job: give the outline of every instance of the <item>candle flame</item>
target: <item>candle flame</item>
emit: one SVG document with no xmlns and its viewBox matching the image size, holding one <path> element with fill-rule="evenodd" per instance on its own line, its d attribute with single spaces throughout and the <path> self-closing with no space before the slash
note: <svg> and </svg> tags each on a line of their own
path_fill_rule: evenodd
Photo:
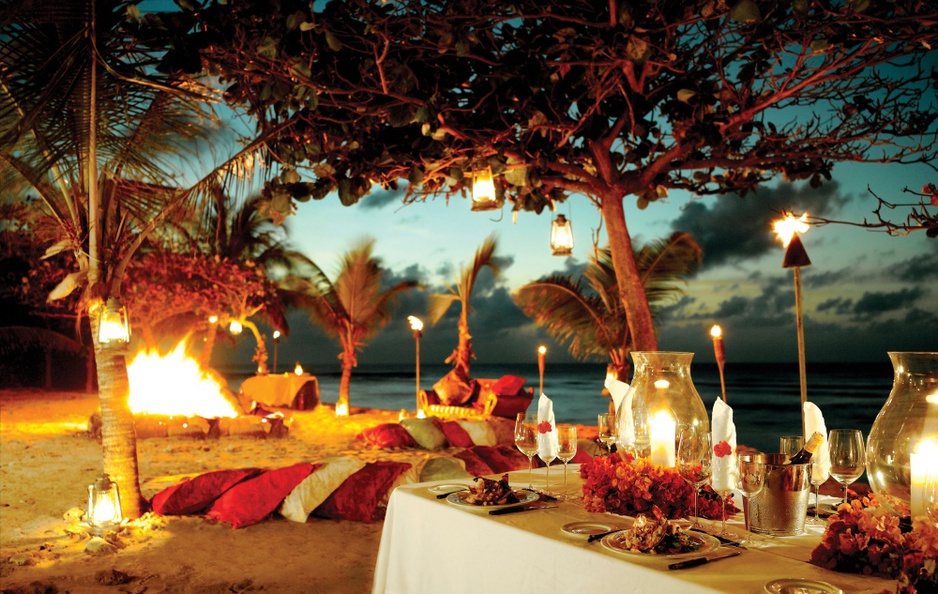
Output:
<svg viewBox="0 0 938 594">
<path fill-rule="evenodd" d="M 778 220 L 774 222 L 773 227 L 774 231 L 783 244 L 786 249 L 796 233 L 801 234 L 805 233 L 810 227 L 807 222 L 808 213 L 803 213 L 799 219 L 790 214 L 783 219 Z"/>
<path fill-rule="evenodd" d="M 661 389 L 665 389 L 669 388 L 670 384 L 669 380 L 663 379 L 658 379 L 653 384 L 656 388 Z"/>
<path fill-rule="evenodd" d="M 718 338 L 722 337 L 722 330 L 720 326 L 718 325 L 713 325 L 710 331 L 710 335 L 714 338 Z"/>
<path fill-rule="evenodd" d="M 408 316 L 408 320 L 410 324 L 411 329 L 418 332 L 423 330 L 423 323 L 420 319 L 415 316 Z"/>
<path fill-rule="evenodd" d="M 298 361 L 295 365 L 294 372 L 297 376 L 299 376 L 303 375 L 304 371 L 303 367 L 302 366 Z"/>
</svg>

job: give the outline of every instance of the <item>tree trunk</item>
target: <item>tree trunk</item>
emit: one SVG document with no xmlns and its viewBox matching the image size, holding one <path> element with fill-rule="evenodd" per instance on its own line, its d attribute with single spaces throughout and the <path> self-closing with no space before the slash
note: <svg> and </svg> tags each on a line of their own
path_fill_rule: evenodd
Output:
<svg viewBox="0 0 938 594">
<path fill-rule="evenodd" d="M 102 440 L 103 452 L 103 469 L 119 487 L 122 511 L 125 518 L 134 519 L 140 517 L 145 505 L 140 489 L 136 445 L 136 439 L 133 416 L 128 406 L 129 386 L 124 349 L 120 347 L 103 347 L 95 342 L 95 358 L 97 365 L 99 398 L 101 406 Z"/>
<path fill-rule="evenodd" d="M 627 321 L 632 338 L 633 350 L 640 351 L 657 351 L 657 343 L 650 309 L 635 259 L 634 251 L 626 223 L 624 210 L 621 196 L 602 196 L 602 214 L 607 230 L 607 234 L 620 297 L 627 316 Z"/>
<path fill-rule="evenodd" d="M 354 357 L 347 356 L 342 358 L 342 373 L 340 382 L 339 395 L 337 403 L 337 409 L 344 405 L 346 411 L 350 411 L 350 382 L 352 371 L 354 364 Z"/>
</svg>

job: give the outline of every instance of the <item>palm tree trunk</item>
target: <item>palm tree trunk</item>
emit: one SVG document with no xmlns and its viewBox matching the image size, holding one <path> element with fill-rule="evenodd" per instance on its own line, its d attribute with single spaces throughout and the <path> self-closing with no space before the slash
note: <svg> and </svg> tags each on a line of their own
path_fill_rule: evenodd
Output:
<svg viewBox="0 0 938 594">
<path fill-rule="evenodd" d="M 103 452 L 103 469 L 119 487 L 122 511 L 125 518 L 134 519 L 140 517 L 145 505 L 139 486 L 139 476 L 137 460 L 135 428 L 133 416 L 128 406 L 129 384 L 123 348 L 103 347 L 95 341 L 95 358 L 97 365 L 99 398 L 101 406 L 102 440 Z"/>
<path fill-rule="evenodd" d="M 606 225 L 612 259 L 616 274 L 620 298 L 627 315 L 627 320 L 635 351 L 657 351 L 657 343 L 650 309 L 636 262 L 629 232 L 626 224 L 624 210 L 621 196 L 603 196 L 601 201 L 603 219 Z"/>
<path fill-rule="evenodd" d="M 342 372 L 339 390 L 339 395 L 337 403 L 337 409 L 344 407 L 345 411 L 350 411 L 350 382 L 354 360 L 354 356 L 344 356 L 342 359 Z"/>
</svg>

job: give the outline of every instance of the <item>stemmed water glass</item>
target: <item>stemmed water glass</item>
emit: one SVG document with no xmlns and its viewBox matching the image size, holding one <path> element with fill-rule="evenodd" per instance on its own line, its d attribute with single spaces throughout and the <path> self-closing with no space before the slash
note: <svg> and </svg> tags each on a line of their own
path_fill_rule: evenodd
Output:
<svg viewBox="0 0 938 594">
<path fill-rule="evenodd" d="M 558 440 L 559 448 L 557 457 L 564 463 L 564 474 L 563 499 L 568 500 L 567 489 L 567 464 L 577 454 L 577 430 L 576 426 L 566 426 L 558 426 Z"/>
<path fill-rule="evenodd" d="M 762 490 L 765 480 L 765 465 L 763 455 L 737 455 L 737 471 L 736 488 L 741 492 L 745 499 L 745 505 L 749 505 L 752 498 Z M 751 544 L 750 512 L 744 514 L 746 536 L 740 544 L 745 545 Z"/>
<path fill-rule="evenodd" d="M 552 448 L 548 442 L 542 447 L 537 447 L 537 456 L 545 463 L 546 469 L 546 473 L 544 493 L 550 495 L 549 482 L 549 472 L 551 463 L 556 459 L 557 455 L 553 447 Z M 544 437 L 545 441 L 549 441 L 549 435 L 545 433 Z"/>
<path fill-rule="evenodd" d="M 681 429 L 676 458 L 676 463 L 680 476 L 694 487 L 694 522 L 690 528 L 700 530 L 702 527 L 699 521 L 698 496 L 699 489 L 708 482 L 711 476 L 712 450 L 710 433 L 702 429 L 696 429 L 692 427 L 685 427 Z"/>
<path fill-rule="evenodd" d="M 522 412 L 517 414 L 514 431 L 514 440 L 516 447 L 529 459 L 529 489 L 533 488 L 533 458 L 538 451 L 537 436 L 537 424 L 535 414 Z"/>
<path fill-rule="evenodd" d="M 611 454 L 611 446 L 617 440 L 616 419 L 615 415 L 608 413 L 603 413 L 598 415 L 598 438 L 607 448 L 609 454 Z"/>
<path fill-rule="evenodd" d="M 819 499 L 819 487 L 826 481 L 827 477 L 822 471 L 815 460 L 811 467 L 810 483 L 814 489 L 815 501 L 815 512 L 812 521 L 813 524 L 821 523 L 819 512 L 820 514 Z"/>
<path fill-rule="evenodd" d="M 718 493 L 721 507 L 721 528 L 718 535 L 723 536 L 727 536 L 726 523 L 726 498 L 732 494 L 732 489 L 737 485 L 719 485 L 725 487 L 722 489 L 716 489 L 712 483 L 711 487 Z M 735 469 L 738 464 L 738 454 L 734 451 L 725 457 L 729 458 L 729 464 Z M 724 483 L 726 481 L 719 481 L 720 483 Z"/>
<path fill-rule="evenodd" d="M 844 495 L 843 502 L 846 503 L 848 486 L 862 476 L 865 468 L 865 451 L 863 433 L 858 429 L 835 429 L 830 431 L 829 438 L 829 447 L 831 466 L 830 474 L 836 481 L 844 486 Z"/>
</svg>

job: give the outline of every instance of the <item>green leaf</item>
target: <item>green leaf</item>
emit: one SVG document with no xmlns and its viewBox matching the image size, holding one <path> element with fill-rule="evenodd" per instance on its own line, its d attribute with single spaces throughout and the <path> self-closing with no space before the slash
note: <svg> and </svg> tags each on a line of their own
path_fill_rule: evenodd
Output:
<svg viewBox="0 0 938 594">
<path fill-rule="evenodd" d="M 315 23 L 305 22 L 304 22 L 299 25 L 300 30 L 305 32 L 313 29 L 316 27 Z"/>
<path fill-rule="evenodd" d="M 352 182 L 347 178 L 343 178 L 339 180 L 337 187 L 340 201 L 344 206 L 353 206 L 357 201 L 357 197 L 352 190 Z"/>
<path fill-rule="evenodd" d="M 730 10 L 730 18 L 734 21 L 747 24 L 754 24 L 762 21 L 761 11 L 753 0 L 742 0 Z"/>
<path fill-rule="evenodd" d="M 424 174 L 423 170 L 419 167 L 413 166 L 408 177 L 408 181 L 409 181 L 411 185 L 416 186 L 422 184 L 424 178 Z"/>
<path fill-rule="evenodd" d="M 337 52 L 342 49 L 342 44 L 336 36 L 330 31 L 326 31 L 325 34 L 327 44 L 330 49 Z"/>
<path fill-rule="evenodd" d="M 871 3 L 870 0 L 851 0 L 849 3 L 851 11 L 858 14 L 865 12 L 869 8 Z"/>
<path fill-rule="evenodd" d="M 513 167 L 505 170 L 504 175 L 505 180 L 510 184 L 514 186 L 518 186 L 522 187 L 527 185 L 527 167 Z"/>
<path fill-rule="evenodd" d="M 688 89 L 680 89 L 677 93 L 677 99 L 682 102 L 689 103 L 689 100 L 697 94 L 695 91 Z"/>
<path fill-rule="evenodd" d="M 281 175 L 281 180 L 286 184 L 294 183 L 299 182 L 301 178 L 299 174 L 296 170 L 292 169 L 288 169 L 283 171 Z"/>
<path fill-rule="evenodd" d="M 126 14 L 127 18 L 133 21 L 139 21 L 141 17 L 140 9 L 135 5 L 131 4 L 126 8 Z"/>
<path fill-rule="evenodd" d="M 628 59 L 636 63 L 643 63 L 650 52 L 646 41 L 639 37 L 633 35 L 629 37 L 626 49 L 626 55 Z"/>
<path fill-rule="evenodd" d="M 808 14 L 810 6 L 809 0 L 793 0 L 792 5 L 793 11 L 800 16 L 804 16 Z"/>
<path fill-rule="evenodd" d="M 811 41 L 809 47 L 812 52 L 823 52 L 827 50 L 829 46 L 828 40 L 822 38 L 820 39 L 816 39 Z"/>
<path fill-rule="evenodd" d="M 256 50 L 257 55 L 268 60 L 274 61 L 277 57 L 277 46 L 279 42 L 279 39 L 270 36 L 266 36 L 259 45 Z"/>
</svg>

